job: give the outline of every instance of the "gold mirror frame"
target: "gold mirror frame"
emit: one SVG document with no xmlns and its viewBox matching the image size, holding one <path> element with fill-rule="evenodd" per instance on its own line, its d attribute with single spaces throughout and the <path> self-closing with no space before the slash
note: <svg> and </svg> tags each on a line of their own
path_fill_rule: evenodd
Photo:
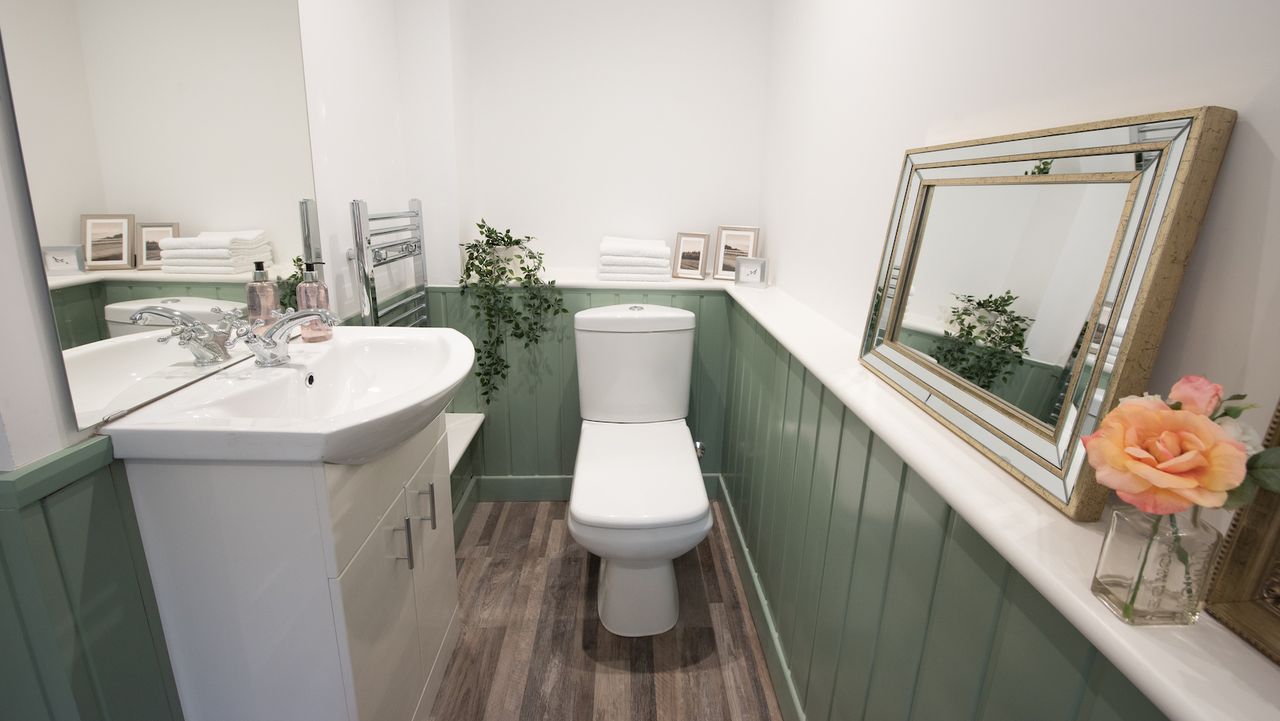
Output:
<svg viewBox="0 0 1280 721">
<path fill-rule="evenodd" d="M 1280 495 L 1260 488 L 1253 502 L 1235 514 L 1215 571 L 1215 577 L 1206 600 L 1206 611 L 1274 662 L 1280 664 Z M 1263 444 L 1268 448 L 1280 446 L 1280 405 L 1278 405 Z"/>
<path fill-rule="evenodd" d="M 1202 107 L 1042 130 L 909 150 L 905 155 L 861 356 L 861 363 L 1074 520 L 1094 520 L 1100 516 L 1108 491 L 1095 483 L 1078 438 L 1093 431 L 1099 418 L 1119 398 L 1144 392 L 1187 259 L 1196 239 L 1237 113 L 1220 107 Z M 1027 183 L 1128 183 L 1127 198 L 1084 332 L 1082 349 L 1070 365 L 1060 416 L 1051 425 L 958 376 L 898 340 L 904 303 L 916 265 L 922 228 L 933 188 L 949 185 L 1022 184 Z M 1024 175 L 1024 171 L 1042 160 L 1067 158 L 1132 161 L 1133 171 Z"/>
</svg>

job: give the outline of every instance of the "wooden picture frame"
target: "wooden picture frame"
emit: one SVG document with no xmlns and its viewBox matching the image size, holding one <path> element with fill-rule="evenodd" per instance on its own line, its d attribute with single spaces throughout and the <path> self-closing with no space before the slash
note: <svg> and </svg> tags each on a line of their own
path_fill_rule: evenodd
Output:
<svg viewBox="0 0 1280 721">
<path fill-rule="evenodd" d="M 674 278 L 701 280 L 705 277 L 707 265 L 706 261 L 707 251 L 710 244 L 710 234 L 681 232 L 677 234 L 672 261 L 672 274 Z"/>
<path fill-rule="evenodd" d="M 158 270 L 162 267 L 161 249 L 158 241 L 168 238 L 180 237 L 180 226 L 178 222 L 163 223 L 149 222 L 135 224 L 136 240 L 136 260 L 135 267 L 140 270 Z"/>
<path fill-rule="evenodd" d="M 134 216 L 130 214 L 81 214 L 81 242 L 84 252 L 84 265 L 87 270 L 112 269 L 131 269 L 134 264 Z"/>
<path fill-rule="evenodd" d="M 1217 563 L 1205 607 L 1208 613 L 1276 663 L 1280 665 L 1280 494 L 1260 489 L 1254 501 L 1235 514 Z M 1280 446 L 1280 404 L 1277 405 L 1263 444 L 1268 448 Z"/>
<path fill-rule="evenodd" d="M 719 226 L 716 238 L 715 266 L 711 277 L 720 280 L 734 280 L 736 275 L 736 260 L 740 257 L 756 257 L 759 238 L 759 228 L 744 226 Z"/>
</svg>

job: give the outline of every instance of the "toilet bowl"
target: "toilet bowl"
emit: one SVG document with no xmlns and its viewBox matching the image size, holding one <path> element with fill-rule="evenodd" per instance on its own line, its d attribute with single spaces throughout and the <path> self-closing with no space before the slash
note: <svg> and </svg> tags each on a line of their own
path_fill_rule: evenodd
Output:
<svg viewBox="0 0 1280 721">
<path fill-rule="evenodd" d="M 602 559 L 597 602 L 601 623 L 613 634 L 634 637 L 660 634 L 672 628 L 678 620 L 679 598 L 672 560 L 696 547 L 712 528 L 712 515 L 691 433 L 686 423 L 695 318 L 691 312 L 662 306 L 638 304 L 589 309 L 575 316 L 582 424 L 567 520 L 568 531 L 578 543 Z"/>
</svg>

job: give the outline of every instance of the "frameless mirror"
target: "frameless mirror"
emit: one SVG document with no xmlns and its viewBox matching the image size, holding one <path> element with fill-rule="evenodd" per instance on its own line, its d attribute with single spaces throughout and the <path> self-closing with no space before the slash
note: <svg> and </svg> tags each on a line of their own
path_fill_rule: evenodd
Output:
<svg viewBox="0 0 1280 721">
<path fill-rule="evenodd" d="M 289 259 L 302 253 L 298 200 L 314 196 L 297 2 L 293 0 L 0 0 L 0 30 L 29 189 L 78 423 L 83 428 L 190 383 L 240 359 L 203 363 L 198 346 L 217 342 L 186 335 L 169 340 L 172 321 L 153 315 L 140 327 L 130 320 L 139 307 L 163 304 L 214 326 L 223 311 L 243 303 L 248 264 L 240 256 L 188 258 L 182 269 L 162 268 L 160 241 L 169 236 L 193 238 L 203 232 L 256 230 L 253 258 L 271 257 L 272 275 L 288 274 Z"/>
<path fill-rule="evenodd" d="M 863 363 L 1073 518 L 1091 518 L 1099 513 L 1106 494 L 1088 475 L 1080 441 L 1117 397 L 1143 391 L 1188 252 L 1194 241 L 1235 116 L 1222 108 L 1203 108 L 908 151 L 866 333 Z"/>
</svg>

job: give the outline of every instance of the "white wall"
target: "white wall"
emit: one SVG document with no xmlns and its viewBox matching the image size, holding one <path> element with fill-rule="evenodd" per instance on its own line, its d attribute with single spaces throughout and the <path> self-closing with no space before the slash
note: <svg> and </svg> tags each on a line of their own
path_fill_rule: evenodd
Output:
<svg viewBox="0 0 1280 721">
<path fill-rule="evenodd" d="M 1181 373 L 1205 373 L 1265 406 L 1251 415 L 1255 424 L 1264 424 L 1280 392 L 1280 338 L 1275 321 L 1280 311 L 1280 160 L 1280 48 L 1272 37 L 1280 21 L 1280 5 L 1254 0 L 1230 0 L 1215 4 L 1178 0 L 1159 5 L 1084 0 L 1071 6 L 991 0 L 962 3 L 849 3 L 836 0 L 795 0 L 773 4 L 771 74 L 763 219 L 776 283 L 844 326 L 861 334 L 904 150 L 909 148 L 1070 123 L 1209 104 L 1236 108 L 1240 117 L 1197 248 L 1182 287 L 1150 387 L 1162 393 Z"/>
<path fill-rule="evenodd" d="M 8 51 L 18 118 L 42 245 L 78 243 L 80 213 L 133 213 L 139 222 L 179 222 L 183 233 L 256 227 L 266 228 L 280 261 L 301 252 L 297 202 L 313 193 L 296 3 L 291 0 L 226 0 L 216 3 L 156 0 L 5 0 L 0 18 L 5 36 L 15 39 Z"/>
<path fill-rule="evenodd" d="M 461 239 L 475 238 L 474 223 L 482 217 L 495 225 L 538 237 L 549 267 L 595 266 L 599 239 L 606 234 L 661 238 L 672 245 L 677 231 L 713 232 L 718 224 L 758 225 L 764 122 L 768 0 L 662 0 L 640 3 L 617 0 L 547 0 L 539 3 L 504 0 L 464 0 L 454 3 L 454 52 L 461 203 Z M 457 248 L 436 248 L 436 267 L 446 266 L 456 280 Z M 764 247 L 772 245 L 765 228 Z"/>
</svg>

